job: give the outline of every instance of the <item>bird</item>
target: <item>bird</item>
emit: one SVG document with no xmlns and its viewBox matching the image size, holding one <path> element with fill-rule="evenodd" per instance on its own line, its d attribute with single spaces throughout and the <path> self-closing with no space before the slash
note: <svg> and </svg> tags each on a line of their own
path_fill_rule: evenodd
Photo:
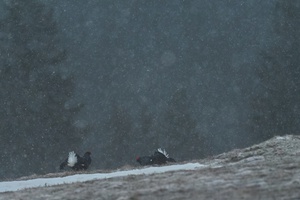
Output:
<svg viewBox="0 0 300 200">
<path fill-rule="evenodd" d="M 72 152 L 69 152 L 68 158 L 63 162 L 60 164 L 60 170 L 64 169 L 67 166 L 76 171 L 80 170 L 84 170 L 88 169 L 89 165 L 91 164 L 92 160 L 90 156 L 91 156 L 91 152 L 86 152 L 83 157 L 81 157 L 76 153 L 74 151 L 70 151 Z"/>
<path fill-rule="evenodd" d="M 148 165 L 158 165 L 167 164 L 169 162 L 176 162 L 175 159 L 169 157 L 168 153 L 164 150 L 160 148 L 158 148 L 154 153 L 153 155 L 147 156 L 141 156 L 143 157 L 138 156 L 136 157 L 136 161 L 141 165 L 143 166 Z"/>
</svg>

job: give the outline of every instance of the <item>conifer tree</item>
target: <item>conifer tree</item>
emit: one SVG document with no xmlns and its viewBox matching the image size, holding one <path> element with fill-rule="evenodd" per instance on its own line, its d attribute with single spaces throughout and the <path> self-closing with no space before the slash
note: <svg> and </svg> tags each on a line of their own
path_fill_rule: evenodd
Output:
<svg viewBox="0 0 300 200">
<path fill-rule="evenodd" d="M 74 126 L 74 118 L 80 110 L 81 105 L 70 106 L 68 102 L 72 97 L 74 92 L 75 86 L 74 78 L 70 77 L 65 78 L 60 74 L 57 66 L 65 60 L 67 54 L 59 40 L 59 30 L 53 16 L 53 10 L 48 8 L 38 1 L 32 0 L 11 0 L 6 2 L 6 15 L 0 22 L 0 83 L 1 91 L 0 96 L 1 100 L 0 109 L 0 129 L 1 135 L 0 146 L 2 152 L 0 158 L 1 166 L 0 173 L 0 177 L 14 177 L 36 173 L 45 173 L 55 171 L 61 159 L 66 156 L 61 153 L 73 149 L 80 144 L 84 130 Z"/>
</svg>

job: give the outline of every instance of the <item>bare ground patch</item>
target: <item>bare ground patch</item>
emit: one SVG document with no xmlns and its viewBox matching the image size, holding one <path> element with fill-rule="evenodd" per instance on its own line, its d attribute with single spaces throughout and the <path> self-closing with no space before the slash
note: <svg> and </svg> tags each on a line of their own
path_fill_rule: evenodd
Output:
<svg viewBox="0 0 300 200">
<path fill-rule="evenodd" d="M 238 149 L 206 159 L 193 161 L 203 164 L 209 164 L 210 167 L 196 170 L 186 171 L 177 171 L 158 174 L 146 175 L 136 175 L 77 183 L 37 188 L 27 189 L 15 192 L 0 193 L 0 199 L 65 199 L 129 199 L 133 200 L 148 199 L 233 199 L 300 199 L 300 136 L 275 137 L 263 143 L 243 149 Z M 50 174 L 45 177 L 53 177 L 70 175 L 74 173 L 66 172 L 68 173 Z M 37 177 L 26 177 L 25 179 Z M 126 169 L 131 168 L 127 165 Z"/>
</svg>

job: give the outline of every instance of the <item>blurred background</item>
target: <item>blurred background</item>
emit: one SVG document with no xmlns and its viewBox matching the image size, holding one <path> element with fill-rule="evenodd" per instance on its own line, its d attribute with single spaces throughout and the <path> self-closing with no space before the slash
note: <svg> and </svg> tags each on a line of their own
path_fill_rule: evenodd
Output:
<svg viewBox="0 0 300 200">
<path fill-rule="evenodd" d="M 300 38 L 300 1 L 286 0 L 236 0 L 232 1 L 216 0 L 128 1 L 92 0 L 88 1 L 56 0 L 6 0 L 0 2 L 0 151 L 0 180 L 34 174 L 44 174 L 58 171 L 59 164 L 67 157 L 69 151 L 75 151 L 82 156 L 85 151 L 91 151 L 93 161 L 90 169 L 113 169 L 126 165 L 137 165 L 134 158 L 138 155 L 150 155 L 158 147 L 165 148 L 172 157 L 179 161 L 185 161 L 203 158 L 237 148 L 243 148 L 266 140 L 276 135 L 299 134 L 300 122 Z"/>
</svg>

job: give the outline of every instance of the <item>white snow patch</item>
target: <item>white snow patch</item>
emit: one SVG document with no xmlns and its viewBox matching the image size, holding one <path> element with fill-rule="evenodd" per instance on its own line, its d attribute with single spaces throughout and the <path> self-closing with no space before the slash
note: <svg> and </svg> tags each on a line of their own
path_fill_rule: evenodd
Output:
<svg viewBox="0 0 300 200">
<path fill-rule="evenodd" d="M 239 162 L 255 162 L 264 161 L 265 159 L 265 157 L 263 156 L 252 156 L 254 157 L 249 157 L 242 160 Z"/>
<path fill-rule="evenodd" d="M 195 170 L 199 168 L 209 167 L 208 165 L 204 165 L 197 163 L 186 163 L 188 164 L 172 165 L 168 166 L 152 167 L 122 171 L 118 171 L 110 173 L 83 174 L 78 174 L 64 177 L 46 178 L 40 178 L 20 181 L 16 181 L 0 182 L 0 192 L 4 192 L 21 190 L 27 188 L 31 188 L 49 186 L 79 182 L 84 182 L 92 180 L 100 179 L 104 179 L 116 177 L 121 177 L 131 175 L 145 175 L 149 174 L 162 173 L 171 171 L 188 170 Z"/>
<path fill-rule="evenodd" d="M 276 139 L 279 140 L 290 139 L 290 136 L 288 135 L 284 136 L 276 136 Z"/>
</svg>

